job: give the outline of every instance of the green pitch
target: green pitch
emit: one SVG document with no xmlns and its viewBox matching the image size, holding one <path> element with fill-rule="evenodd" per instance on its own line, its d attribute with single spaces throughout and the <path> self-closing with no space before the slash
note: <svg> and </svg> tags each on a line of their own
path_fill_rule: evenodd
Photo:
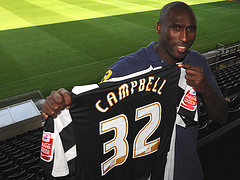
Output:
<svg viewBox="0 0 240 180">
<path fill-rule="evenodd" d="M 102 78 L 107 68 L 121 56 L 134 52 L 140 48 L 147 45 L 152 41 L 157 41 L 157 35 L 155 31 L 155 26 L 159 16 L 159 10 L 169 1 L 151 0 L 146 1 L 136 0 L 67 0 L 53 0 L 49 1 L 43 0 L 0 0 L 0 60 L 1 64 L 0 69 L 1 74 L 0 79 L 0 99 L 20 94 L 39 89 L 46 96 L 53 90 L 63 87 L 70 90 L 74 85 L 78 85 L 97 82 Z M 200 0 L 185 1 L 192 6 L 197 16 L 198 22 L 198 28 L 197 37 L 193 49 L 203 52 L 214 48 L 218 42 L 225 45 L 240 41 L 239 30 L 240 32 L 240 2 Z"/>
<path fill-rule="evenodd" d="M 0 10 L 1 14 L 0 19 L 0 30 L 13 29 L 18 28 L 35 26 L 40 25 L 57 23 L 82 20 L 112 16 L 137 12 L 143 12 L 161 9 L 163 5 L 171 1 L 166 0 L 148 0 L 144 1 L 140 0 L 78 0 L 10 0 L 0 0 Z M 220 1 L 220 0 L 194 0 L 190 1 L 186 1 L 189 5 L 205 3 Z"/>
</svg>

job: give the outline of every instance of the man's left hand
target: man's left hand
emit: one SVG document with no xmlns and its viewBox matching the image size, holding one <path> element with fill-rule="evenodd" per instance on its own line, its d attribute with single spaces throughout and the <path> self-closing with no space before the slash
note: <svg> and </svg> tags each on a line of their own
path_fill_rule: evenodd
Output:
<svg viewBox="0 0 240 180">
<path fill-rule="evenodd" d="M 183 68 L 186 69 L 186 74 L 185 78 L 188 85 L 192 87 L 193 87 L 194 90 L 199 93 L 202 94 L 206 93 L 207 89 L 209 88 L 209 84 L 207 80 L 205 75 L 204 70 L 202 67 L 200 67 L 188 64 L 179 64 L 178 66 Z"/>
</svg>

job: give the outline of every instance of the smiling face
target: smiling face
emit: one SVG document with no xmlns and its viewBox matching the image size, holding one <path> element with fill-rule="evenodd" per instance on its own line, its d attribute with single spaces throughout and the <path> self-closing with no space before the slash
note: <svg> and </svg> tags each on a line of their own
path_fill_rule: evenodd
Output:
<svg viewBox="0 0 240 180">
<path fill-rule="evenodd" d="M 163 22 L 158 22 L 157 25 L 157 31 L 159 35 L 158 43 L 157 48 L 159 56 L 170 64 L 175 64 L 175 63 L 183 60 L 183 59 L 186 55 L 189 48 L 190 48 L 194 41 L 196 36 L 196 20 L 195 16 L 193 12 L 190 8 L 186 7 L 174 7 L 174 6 L 169 9 Z"/>
</svg>

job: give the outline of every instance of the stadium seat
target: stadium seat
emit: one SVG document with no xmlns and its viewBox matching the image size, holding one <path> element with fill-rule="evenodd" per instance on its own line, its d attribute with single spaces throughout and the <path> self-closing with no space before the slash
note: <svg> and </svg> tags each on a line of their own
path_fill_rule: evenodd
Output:
<svg viewBox="0 0 240 180">
<path fill-rule="evenodd" d="M 11 168 L 14 164 L 14 162 L 12 161 L 8 162 L 5 162 L 7 163 L 0 165 L 0 172 L 4 172 L 3 171 L 8 169 Z"/>
<path fill-rule="evenodd" d="M 11 145 L 7 143 L 2 145 L 1 144 L 0 151 L 4 151 L 8 150 L 12 148 L 12 145 Z"/>
<path fill-rule="evenodd" d="M 240 82 L 240 63 L 234 65 L 233 65 L 232 65 L 217 71 L 213 72 L 213 74 L 218 84 L 223 92 L 224 96 L 228 96 L 230 94 L 234 93 L 235 91 L 232 92 L 233 87 L 230 86 L 236 86 L 234 85 Z M 227 92 L 229 88 L 230 89 L 232 89 L 228 91 L 230 92 Z"/>
<path fill-rule="evenodd" d="M 231 96 L 237 94 L 239 91 L 240 93 L 240 83 L 237 83 L 233 85 L 226 89 L 228 90 L 226 92 L 227 96 Z"/>
<path fill-rule="evenodd" d="M 19 149 L 17 147 L 13 147 L 13 148 L 6 150 L 4 150 L 4 153 L 9 155 L 9 154 L 17 152 Z"/>
<path fill-rule="evenodd" d="M 25 148 L 23 149 L 27 152 L 32 149 L 36 147 L 36 145 L 34 144 L 32 144 L 28 146 L 23 147 Z"/>
<path fill-rule="evenodd" d="M 199 120 L 198 129 L 199 129 L 198 138 L 200 139 L 206 136 L 209 132 L 209 127 L 208 127 L 211 122 L 211 118 L 210 120 L 206 112 L 200 112 L 199 116 Z"/>
<path fill-rule="evenodd" d="M 0 141 L 0 180 L 4 179 L 4 180 L 8 179 L 12 180 L 14 179 L 21 180 L 29 180 L 31 179 L 36 180 L 45 179 L 45 174 L 44 176 L 43 170 L 40 165 L 40 155 L 41 145 L 42 133 L 43 127 L 18 135 L 15 137 Z"/>
<path fill-rule="evenodd" d="M 2 153 L 0 153 L 0 162 L 5 159 L 8 158 L 6 154 Z"/>
<path fill-rule="evenodd" d="M 24 152 L 25 148 L 26 148 L 32 145 L 32 143 L 28 141 L 24 141 L 24 143 L 20 144 L 17 145 L 18 148 L 23 150 Z"/>
<path fill-rule="evenodd" d="M 21 165 L 25 162 L 31 159 L 32 157 L 32 155 L 30 154 L 28 154 L 24 156 L 16 159 L 16 163 L 20 165 Z"/>
<path fill-rule="evenodd" d="M 23 141 L 19 138 L 17 138 L 14 140 L 9 142 L 9 144 L 12 144 L 13 145 L 21 143 Z"/>
<path fill-rule="evenodd" d="M 29 168 L 28 171 L 29 174 L 37 174 L 37 173 L 41 168 L 42 170 L 40 163 L 35 165 L 34 165 Z"/>
<path fill-rule="evenodd" d="M 18 135 L 16 135 L 16 139 L 20 139 L 22 137 L 26 135 L 26 132 L 23 133 Z"/>
<path fill-rule="evenodd" d="M 28 170 L 29 168 L 40 163 L 40 158 L 38 157 L 36 158 L 34 158 L 29 160 L 25 162 L 21 165 L 22 169 Z"/>
<path fill-rule="evenodd" d="M 237 106 L 237 108 L 233 110 L 228 111 L 228 117 L 229 121 L 233 121 L 240 118 L 240 106 Z"/>
<path fill-rule="evenodd" d="M 40 169 L 37 173 L 37 177 L 41 179 L 42 179 L 46 178 L 45 173 L 43 169 Z"/>
<path fill-rule="evenodd" d="M 235 96 L 230 99 L 229 98 L 228 106 L 229 110 L 232 110 L 236 108 L 238 104 L 239 106 L 240 104 L 240 95 L 237 95 Z"/>
<path fill-rule="evenodd" d="M 41 147 L 41 145 L 35 145 L 37 146 L 31 149 L 28 149 L 27 151 L 29 154 L 33 154 L 33 157 L 36 157 L 36 153 L 38 158 L 40 154 L 39 154 Z"/>
<path fill-rule="evenodd" d="M 5 140 L 5 143 L 8 143 L 15 140 L 17 138 L 15 137 L 11 137 L 13 138 L 9 138 Z"/>
<path fill-rule="evenodd" d="M 2 178 L 4 179 L 8 179 L 6 178 L 17 173 L 20 171 L 20 166 L 19 165 L 16 165 L 12 166 L 13 167 L 7 169 L 2 172 Z"/>
<path fill-rule="evenodd" d="M 208 123 L 210 119 L 209 118 L 206 112 L 202 113 L 200 113 L 199 118 L 199 129 L 201 129 L 205 127 L 206 123 Z"/>
<path fill-rule="evenodd" d="M 22 145 L 27 143 L 21 139 L 17 140 L 9 143 L 17 147 L 21 146 Z"/>
<path fill-rule="evenodd" d="M 16 149 L 18 150 L 12 151 L 8 153 L 9 157 L 16 155 L 22 152 L 22 150 L 20 149 Z"/>
<path fill-rule="evenodd" d="M 225 97 L 226 95 L 227 90 L 228 88 L 228 84 L 222 84 L 220 87 L 220 89 L 222 92 Z"/>
<path fill-rule="evenodd" d="M 26 176 L 19 179 L 20 180 L 36 180 L 37 178 L 38 177 L 34 174 L 30 174 L 26 175 Z"/>
<path fill-rule="evenodd" d="M 24 152 L 21 152 L 10 157 L 11 160 L 15 161 L 19 158 L 24 157 L 26 154 L 27 156 L 27 153 L 23 151 Z"/>
<path fill-rule="evenodd" d="M 13 175 L 9 176 L 8 177 L 6 180 L 18 180 L 26 176 L 27 176 L 27 171 L 23 170 L 22 170 L 17 173 Z"/>
<path fill-rule="evenodd" d="M 4 165 L 9 162 L 11 161 L 9 159 L 7 155 L 5 158 L 0 161 L 0 168 L 3 164 Z"/>
</svg>

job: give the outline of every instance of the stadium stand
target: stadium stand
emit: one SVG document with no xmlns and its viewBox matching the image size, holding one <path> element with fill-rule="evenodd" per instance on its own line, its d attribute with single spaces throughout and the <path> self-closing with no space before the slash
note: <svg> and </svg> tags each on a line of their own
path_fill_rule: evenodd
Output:
<svg viewBox="0 0 240 180">
<path fill-rule="evenodd" d="M 38 113 L 37 112 L 37 116 L 30 117 L 26 119 L 19 121 L 13 121 L 13 123 L 4 126 L 0 126 L 0 180 L 19 180 L 23 179 L 36 180 L 41 180 L 45 179 L 44 173 L 40 172 L 43 171 L 40 166 L 40 152 L 42 133 L 42 127 L 43 119 L 40 113 Z M 0 101 L 0 109 L 2 113 L 2 120 L 4 120 L 3 117 L 7 114 L 4 110 L 8 110 L 24 103 L 33 102 L 38 111 L 39 112 L 41 109 L 44 99 L 40 91 L 34 91 L 28 93 L 13 97 L 5 99 Z M 10 110 L 9 112 L 10 116 L 11 114 Z"/>
<path fill-rule="evenodd" d="M 240 58 L 240 47 L 239 43 L 237 43 L 229 47 L 224 46 L 224 47 L 219 48 L 214 51 L 216 54 L 213 55 L 215 56 L 208 56 L 206 57 L 210 65 L 212 71 L 214 72 L 221 69 L 225 67 L 228 67 L 229 65 L 236 64 L 238 59 Z M 228 71 L 227 69 L 224 71 Z"/>
<path fill-rule="evenodd" d="M 222 47 L 210 52 L 204 54 L 208 60 L 214 76 L 222 91 L 224 96 L 229 102 L 229 108 L 228 113 L 229 117 L 229 121 L 225 124 L 221 126 L 215 123 L 208 117 L 204 106 L 201 106 L 200 111 L 198 146 L 199 154 L 203 167 L 205 178 L 204 180 L 228 179 L 229 180 L 239 178 L 240 159 L 238 153 L 240 149 L 236 147 L 236 142 L 238 142 L 240 137 L 239 133 L 240 125 L 240 59 L 240 42 L 230 47 Z M 40 153 L 42 133 L 42 127 L 38 127 L 14 136 L 0 140 L 0 180 L 42 180 L 46 179 L 44 172 L 40 165 Z M 32 99 L 40 111 L 44 99 L 39 91 L 36 91 L 26 94 L 0 101 L 1 108 L 30 99 Z"/>
<path fill-rule="evenodd" d="M 240 174 L 239 170 L 240 166 L 240 159 L 239 154 L 240 148 L 238 144 L 240 136 L 240 67 L 240 42 L 232 46 L 228 47 L 221 47 L 211 52 L 205 54 L 207 58 L 214 76 L 222 92 L 224 97 L 228 100 L 228 122 L 221 126 L 215 123 L 207 116 L 206 111 L 203 106 L 200 110 L 199 131 L 198 142 L 197 144 L 199 156 L 202 164 L 204 175 L 204 180 L 224 180 L 226 179 L 231 180 L 240 179 Z"/>
<path fill-rule="evenodd" d="M 240 43 L 237 43 L 229 47 L 222 47 L 215 50 L 211 52 L 204 54 L 208 61 L 214 77 L 220 88 L 222 92 L 224 97 L 229 101 L 229 108 L 228 112 L 229 116 L 229 120 L 227 123 L 232 122 L 240 118 L 240 115 L 236 113 L 238 113 L 238 107 L 240 104 L 239 100 L 240 92 Z M 207 142 L 211 141 L 216 138 L 209 138 L 209 141 L 206 140 L 206 136 L 214 132 L 216 134 L 216 130 L 221 128 L 221 126 L 212 122 L 207 115 L 204 107 L 201 107 L 200 112 L 199 139 L 198 146 L 200 147 Z M 223 134 L 220 132 L 219 136 Z M 206 142 L 202 144 L 203 141 L 207 141 Z M 204 136 L 205 140 L 202 140 Z M 213 137 L 218 137 L 217 135 Z"/>
<path fill-rule="evenodd" d="M 44 173 L 42 173 L 42 169 L 40 166 L 40 153 L 42 133 L 42 127 L 32 130 L 22 134 L 20 134 L 15 137 L 1 141 L 0 142 L 0 179 L 13 180 L 27 179 L 36 180 L 41 180 L 45 179 Z"/>
</svg>

